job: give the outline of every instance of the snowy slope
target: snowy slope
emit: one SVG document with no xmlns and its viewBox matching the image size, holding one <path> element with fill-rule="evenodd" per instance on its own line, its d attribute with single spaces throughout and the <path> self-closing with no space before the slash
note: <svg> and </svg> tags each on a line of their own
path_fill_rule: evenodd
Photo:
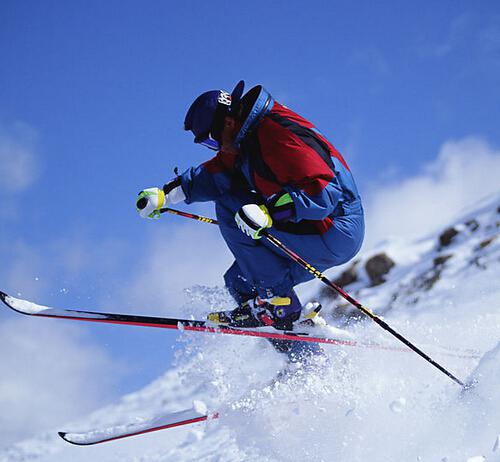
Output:
<svg viewBox="0 0 500 462">
<path fill-rule="evenodd" d="M 383 316 L 388 323 L 463 380 L 478 381 L 473 390 L 464 393 L 456 384 L 413 353 L 349 347 L 326 346 L 330 365 L 317 374 L 304 374 L 300 369 L 293 380 L 276 387 L 266 385 L 283 364 L 280 357 L 264 340 L 186 333 L 181 335 L 177 367 L 141 391 L 124 397 L 120 402 L 93 414 L 86 419 L 55 430 L 82 430 L 149 417 L 161 411 L 175 411 L 189 408 L 193 400 L 202 400 L 210 409 L 221 411 L 220 420 L 89 447 L 70 446 L 59 439 L 54 431 L 0 450 L 0 462 L 31 461 L 35 462 L 84 461 L 162 462 L 167 461 L 398 461 L 500 461 L 500 243 L 500 195 L 488 199 L 467 210 L 450 225 L 456 232 L 427 236 L 415 242 L 387 242 L 362 257 L 352 271 L 356 278 L 345 288 L 367 306 Z M 346 326 L 356 338 L 397 345 L 396 341 L 371 321 L 356 320 L 344 303 L 314 283 L 301 287 L 302 300 L 320 297 L 325 305 L 325 316 L 329 322 Z M 372 257 L 383 252 L 396 264 L 384 277 L 386 281 L 372 288 L 365 266 Z M 193 292 L 194 299 L 206 293 L 213 305 L 227 300 L 222 292 L 199 289 Z M 479 359 L 464 359 L 451 355 L 471 349 L 481 351 Z M 199 302 L 194 301 L 189 314 L 203 316 Z M 338 278 L 344 269 L 330 272 L 332 278 Z"/>
</svg>

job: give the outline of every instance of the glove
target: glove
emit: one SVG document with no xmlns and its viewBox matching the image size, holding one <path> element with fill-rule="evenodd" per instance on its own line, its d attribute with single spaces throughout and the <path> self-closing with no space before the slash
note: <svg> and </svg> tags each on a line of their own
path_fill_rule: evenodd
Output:
<svg viewBox="0 0 500 462">
<path fill-rule="evenodd" d="M 186 199 L 186 197 L 182 189 L 180 176 L 174 180 L 164 185 L 163 190 L 155 187 L 146 189 L 140 192 L 136 201 L 136 208 L 141 217 L 145 218 L 158 219 L 160 216 L 160 209 L 170 204 L 175 204 Z"/>
<path fill-rule="evenodd" d="M 136 208 L 141 217 L 146 218 L 157 219 L 161 216 L 159 211 L 163 206 L 165 202 L 165 195 L 163 191 L 156 187 L 152 187 L 144 190 L 139 193 L 136 203 Z"/>
<path fill-rule="evenodd" d="M 261 232 L 265 229 L 271 227 L 273 222 L 271 217 L 265 205 L 247 204 L 240 208 L 238 212 L 235 215 L 235 221 L 240 230 L 254 239 L 261 239 Z"/>
</svg>

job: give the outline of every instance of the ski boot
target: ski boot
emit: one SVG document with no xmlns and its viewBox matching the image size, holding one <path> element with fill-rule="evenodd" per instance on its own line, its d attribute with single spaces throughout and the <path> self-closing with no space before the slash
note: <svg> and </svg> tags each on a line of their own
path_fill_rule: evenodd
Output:
<svg viewBox="0 0 500 462">
<path fill-rule="evenodd" d="M 293 330 L 293 324 L 300 318 L 301 310 L 301 304 L 296 295 L 293 291 L 290 296 L 280 297 L 263 298 L 257 297 L 247 301 L 235 309 L 230 311 L 223 311 L 211 313 L 207 317 L 209 321 L 215 324 L 226 326 L 242 328 L 252 328 L 266 326 L 271 326 L 280 330 Z"/>
<path fill-rule="evenodd" d="M 223 311 L 210 313 L 207 318 L 211 322 L 218 325 L 241 328 L 252 328 L 266 326 L 271 326 L 278 330 L 293 331 L 295 326 L 314 326 L 325 322 L 318 314 L 322 306 L 318 303 L 308 303 L 303 309 L 295 292 L 291 291 L 288 296 L 263 299 L 259 297 L 246 301 L 242 305 L 231 311 Z M 314 363 L 313 358 L 322 358 L 326 355 L 319 344 L 311 342 L 271 339 L 267 339 L 278 352 L 286 355 L 289 363 Z"/>
</svg>

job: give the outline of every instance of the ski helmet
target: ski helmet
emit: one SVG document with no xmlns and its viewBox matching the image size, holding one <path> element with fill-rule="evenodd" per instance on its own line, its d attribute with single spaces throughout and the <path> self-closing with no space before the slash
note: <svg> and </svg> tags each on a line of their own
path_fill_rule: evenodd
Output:
<svg viewBox="0 0 500 462">
<path fill-rule="evenodd" d="M 184 129 L 192 131 L 195 137 L 193 142 L 201 144 L 211 149 L 216 150 L 220 150 L 220 137 L 222 130 L 225 116 L 234 112 L 241 98 L 244 88 L 244 82 L 242 79 L 233 90 L 231 94 L 222 90 L 214 90 L 206 92 L 197 97 L 190 107 L 186 115 L 184 123 Z"/>
</svg>

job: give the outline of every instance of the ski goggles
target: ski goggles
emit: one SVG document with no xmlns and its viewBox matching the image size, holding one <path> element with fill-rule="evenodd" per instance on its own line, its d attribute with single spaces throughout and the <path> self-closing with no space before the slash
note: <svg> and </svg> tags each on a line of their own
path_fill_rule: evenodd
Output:
<svg viewBox="0 0 500 462">
<path fill-rule="evenodd" d="M 219 151 L 221 146 L 220 147 L 220 143 L 208 135 L 208 136 L 200 141 L 196 142 L 210 149 L 215 151 Z"/>
<path fill-rule="evenodd" d="M 211 126 L 209 131 L 195 137 L 195 142 L 215 151 L 219 151 L 221 147 L 220 139 L 223 129 L 225 116 L 229 113 L 229 107 L 226 102 L 223 104 L 219 103 L 216 109 Z M 226 95 L 230 102 L 230 95 L 224 92 L 220 93 Z"/>
</svg>

